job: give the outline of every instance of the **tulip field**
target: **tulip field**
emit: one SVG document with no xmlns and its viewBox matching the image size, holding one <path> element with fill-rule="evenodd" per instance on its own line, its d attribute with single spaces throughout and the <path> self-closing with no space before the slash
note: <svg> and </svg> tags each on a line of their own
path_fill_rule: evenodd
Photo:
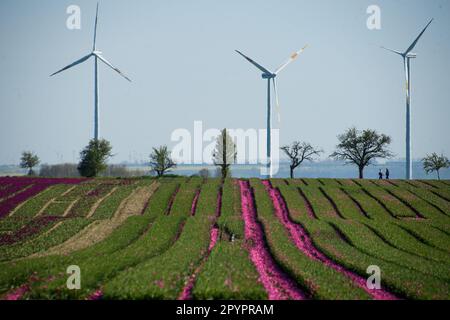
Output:
<svg viewBox="0 0 450 320">
<path fill-rule="evenodd" d="M 205 179 L 198 177 L 175 177 L 119 179 L 53 179 L 22 177 L 0 177 L 0 299 L 10 300 L 31 299 L 76 299 L 80 300 L 153 299 L 201 300 L 206 299 L 293 300 L 316 299 L 344 300 L 450 299 L 450 182 L 429 180 L 284 179 Z M 69 266 L 77 266 L 80 271 L 78 288 L 68 287 Z M 380 272 L 378 289 L 368 286 L 369 270 L 375 266 Z"/>
</svg>

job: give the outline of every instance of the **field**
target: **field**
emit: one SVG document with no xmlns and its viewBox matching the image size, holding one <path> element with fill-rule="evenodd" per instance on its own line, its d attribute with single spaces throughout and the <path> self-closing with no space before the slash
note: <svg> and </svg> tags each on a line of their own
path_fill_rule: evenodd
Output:
<svg viewBox="0 0 450 320">
<path fill-rule="evenodd" d="M 9 300 L 26 299 L 257 299 L 383 299 L 450 299 L 450 181 L 404 180 L 286 179 L 258 180 L 182 178 L 140 179 L 50 179 L 1 177 L 0 182 L 0 298 Z M 369 289 L 366 284 L 369 266 L 377 266 L 381 272 L 381 289 Z M 66 268 L 75 265 L 80 268 L 80 289 L 70 290 L 67 286 L 69 275 Z"/>
</svg>

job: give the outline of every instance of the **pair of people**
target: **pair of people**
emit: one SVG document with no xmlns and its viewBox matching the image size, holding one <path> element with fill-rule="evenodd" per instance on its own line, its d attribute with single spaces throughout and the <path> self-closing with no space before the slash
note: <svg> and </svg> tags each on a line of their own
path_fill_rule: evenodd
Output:
<svg viewBox="0 0 450 320">
<path fill-rule="evenodd" d="M 385 176 L 388 181 L 389 179 L 389 177 L 390 173 L 388 168 L 386 168 L 385 171 Z M 381 169 L 379 171 L 379 179 L 382 180 L 383 178 L 383 173 Z"/>
</svg>

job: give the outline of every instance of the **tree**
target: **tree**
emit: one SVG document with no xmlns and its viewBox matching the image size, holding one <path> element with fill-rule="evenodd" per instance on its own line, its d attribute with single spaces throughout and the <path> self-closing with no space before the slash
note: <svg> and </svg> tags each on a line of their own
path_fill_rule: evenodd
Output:
<svg viewBox="0 0 450 320">
<path fill-rule="evenodd" d="M 230 168 L 231 164 L 235 163 L 237 155 L 236 146 L 232 138 L 228 133 L 226 129 L 222 129 L 221 133 L 216 139 L 216 146 L 212 154 L 213 160 L 214 165 L 219 167 L 221 171 L 221 175 L 222 179 L 227 178 L 230 174 Z"/>
<path fill-rule="evenodd" d="M 176 167 L 176 163 L 171 159 L 170 153 L 167 146 L 163 145 L 158 148 L 153 148 L 153 152 L 150 156 L 150 163 L 151 171 L 157 175 L 158 177 L 162 177 L 165 173 Z"/>
<path fill-rule="evenodd" d="M 371 164 L 374 159 L 379 158 L 391 158 L 393 155 L 387 148 L 391 142 L 391 137 L 384 134 L 379 134 L 374 130 L 367 129 L 362 132 L 353 127 L 349 129 L 343 134 L 338 136 L 339 143 L 336 147 L 336 151 L 329 156 L 337 160 L 345 160 L 347 164 L 356 164 L 359 170 L 359 178 L 363 180 L 363 172 L 365 167 Z"/>
<path fill-rule="evenodd" d="M 305 160 L 312 161 L 315 155 L 318 155 L 324 151 L 316 149 L 310 144 L 305 142 L 301 143 L 302 142 L 295 141 L 289 146 L 287 145 L 280 148 L 289 157 L 290 161 L 290 175 L 291 179 L 294 178 L 294 170 L 304 162 Z"/>
<path fill-rule="evenodd" d="M 20 167 L 23 168 L 28 169 L 28 175 L 34 175 L 34 173 L 33 168 L 39 164 L 40 162 L 39 157 L 31 151 L 25 151 L 22 153 Z"/>
<path fill-rule="evenodd" d="M 450 164 L 449 159 L 442 154 L 440 156 L 436 153 L 432 153 L 431 155 L 426 155 L 426 157 L 422 160 L 423 162 L 423 167 L 426 173 L 428 174 L 434 171 L 436 171 L 437 172 L 438 180 L 440 180 L 440 177 L 439 170 L 445 168 L 449 168 Z"/>
<path fill-rule="evenodd" d="M 81 176 L 86 177 L 96 177 L 103 171 L 107 168 L 107 160 L 114 155 L 111 153 L 112 149 L 110 142 L 104 139 L 92 139 L 86 147 L 81 151 L 80 156 L 80 161 L 77 168 Z"/>
</svg>

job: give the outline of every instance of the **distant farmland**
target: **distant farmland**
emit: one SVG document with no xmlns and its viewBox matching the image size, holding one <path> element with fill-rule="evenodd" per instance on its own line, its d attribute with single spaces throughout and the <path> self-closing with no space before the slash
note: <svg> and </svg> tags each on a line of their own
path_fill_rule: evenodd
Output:
<svg viewBox="0 0 450 320">
<path fill-rule="evenodd" d="M 54 179 L 0 177 L 0 298 L 6 299 L 450 299 L 450 181 L 406 180 L 289 179 L 262 180 L 181 178 L 140 179 Z M 81 289 L 71 290 L 67 288 L 67 268 L 74 265 L 81 269 Z M 377 266 L 381 271 L 381 287 L 378 291 L 367 288 L 368 266 Z"/>
</svg>

